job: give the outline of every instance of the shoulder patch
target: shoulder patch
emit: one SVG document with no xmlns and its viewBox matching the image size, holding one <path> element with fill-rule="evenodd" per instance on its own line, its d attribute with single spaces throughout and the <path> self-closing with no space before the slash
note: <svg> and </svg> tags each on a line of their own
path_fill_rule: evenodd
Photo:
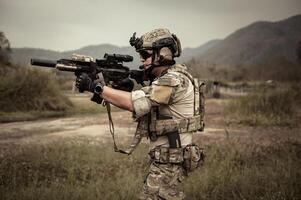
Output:
<svg viewBox="0 0 301 200">
<path fill-rule="evenodd" d="M 155 82 L 154 80 L 153 84 L 158 85 L 165 86 L 169 86 L 173 87 L 179 85 L 181 82 L 178 76 L 174 74 L 168 73 L 170 74 L 163 75 L 165 76 L 159 77 Z"/>
<path fill-rule="evenodd" d="M 169 101 L 171 97 L 173 91 L 173 87 L 161 85 L 153 85 L 151 94 L 150 99 L 160 104 L 168 104 Z"/>
</svg>

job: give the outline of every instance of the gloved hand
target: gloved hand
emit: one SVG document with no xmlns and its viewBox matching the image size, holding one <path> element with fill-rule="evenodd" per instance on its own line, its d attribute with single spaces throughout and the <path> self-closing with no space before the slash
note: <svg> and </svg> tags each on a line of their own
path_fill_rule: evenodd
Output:
<svg viewBox="0 0 301 200">
<path fill-rule="evenodd" d="M 94 91 L 94 90 L 96 83 L 94 83 L 92 79 L 89 77 L 87 73 L 82 73 L 78 75 L 76 79 L 76 86 L 79 90 L 80 93 L 83 93 L 84 91 L 88 91 L 93 93 Z"/>
<path fill-rule="evenodd" d="M 117 89 L 130 92 L 132 91 L 134 87 L 134 83 L 131 79 L 127 78 L 124 79 L 116 83 L 112 84 L 112 87 L 115 89 Z"/>
</svg>

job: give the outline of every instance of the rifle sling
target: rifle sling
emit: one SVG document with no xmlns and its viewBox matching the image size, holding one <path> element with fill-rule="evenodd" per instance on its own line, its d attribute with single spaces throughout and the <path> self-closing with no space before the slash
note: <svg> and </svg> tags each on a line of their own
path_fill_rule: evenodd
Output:
<svg viewBox="0 0 301 200">
<path fill-rule="evenodd" d="M 105 101 L 105 105 L 107 110 L 109 122 L 110 132 L 112 136 L 114 148 L 114 151 L 117 152 L 124 154 L 130 155 L 138 145 L 140 142 L 142 138 L 142 134 L 140 134 L 140 130 L 139 127 L 141 122 L 138 122 L 137 128 L 133 139 L 131 144 L 127 150 L 125 150 L 119 149 L 115 141 L 115 135 L 114 125 L 111 113 L 111 108 L 110 103 L 106 102 Z"/>
</svg>

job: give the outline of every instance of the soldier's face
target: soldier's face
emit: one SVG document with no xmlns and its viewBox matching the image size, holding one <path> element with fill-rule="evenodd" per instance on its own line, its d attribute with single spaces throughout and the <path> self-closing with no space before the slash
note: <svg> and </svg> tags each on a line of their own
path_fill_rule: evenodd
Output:
<svg viewBox="0 0 301 200">
<path fill-rule="evenodd" d="M 142 53 L 140 53 L 140 61 L 143 63 L 144 69 L 147 69 L 151 66 L 152 62 L 152 58 L 151 54 L 146 55 L 145 53 L 145 55 Z"/>
</svg>

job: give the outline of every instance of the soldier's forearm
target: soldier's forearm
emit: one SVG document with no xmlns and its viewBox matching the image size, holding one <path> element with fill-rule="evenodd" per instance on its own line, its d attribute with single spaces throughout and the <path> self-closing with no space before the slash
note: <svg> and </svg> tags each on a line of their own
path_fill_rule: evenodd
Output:
<svg viewBox="0 0 301 200">
<path fill-rule="evenodd" d="M 103 91 L 101 96 L 107 101 L 120 108 L 123 109 L 133 112 L 134 109 L 133 106 L 131 98 L 131 93 L 126 91 L 118 90 L 105 86 L 104 85 Z"/>
</svg>

